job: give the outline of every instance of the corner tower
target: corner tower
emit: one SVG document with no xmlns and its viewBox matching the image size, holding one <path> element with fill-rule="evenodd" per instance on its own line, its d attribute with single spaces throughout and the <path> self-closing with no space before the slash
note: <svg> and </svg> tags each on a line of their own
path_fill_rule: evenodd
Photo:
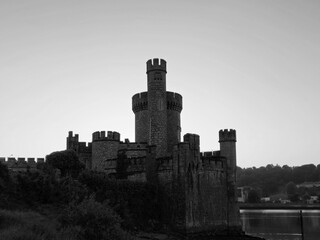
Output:
<svg viewBox="0 0 320 240">
<path fill-rule="evenodd" d="M 132 98 L 132 109 L 135 114 L 135 142 L 146 142 L 150 145 L 156 145 L 156 156 L 160 157 L 171 154 L 174 145 L 180 142 L 181 127 L 180 120 L 180 114 L 182 110 L 182 97 L 180 94 L 166 91 L 166 75 L 167 71 L 166 66 L 166 61 L 162 59 L 151 59 L 146 62 L 147 72 L 147 87 L 148 91 L 136 94 Z"/>
<path fill-rule="evenodd" d="M 227 203 L 228 223 L 229 227 L 237 228 L 241 225 L 240 218 L 240 214 L 238 206 L 236 203 L 236 170 L 237 166 L 236 159 L 236 130 L 232 129 L 228 130 L 229 129 L 219 130 L 220 155 L 220 156 L 225 158 L 227 162 Z"/>
</svg>

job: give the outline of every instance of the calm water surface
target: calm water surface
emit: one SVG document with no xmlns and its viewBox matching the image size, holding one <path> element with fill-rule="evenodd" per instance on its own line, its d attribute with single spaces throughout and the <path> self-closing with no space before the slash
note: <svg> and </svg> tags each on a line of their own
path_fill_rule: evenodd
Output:
<svg viewBox="0 0 320 240">
<path fill-rule="evenodd" d="M 298 240 L 302 239 L 301 233 L 300 216 L 300 210 L 240 210 L 241 218 L 244 231 L 249 234 L 262 237 L 268 240 Z M 320 240 L 320 210 L 302 210 L 303 221 L 304 231 L 304 240 Z"/>
</svg>

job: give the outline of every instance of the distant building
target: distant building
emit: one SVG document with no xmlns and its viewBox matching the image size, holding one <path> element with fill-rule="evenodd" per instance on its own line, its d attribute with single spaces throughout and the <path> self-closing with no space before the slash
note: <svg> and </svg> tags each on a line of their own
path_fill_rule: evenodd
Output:
<svg viewBox="0 0 320 240">
<path fill-rule="evenodd" d="M 238 187 L 237 190 L 237 200 L 239 203 L 243 203 L 248 202 L 248 199 L 249 191 L 252 190 L 252 187 L 248 186 L 244 186 L 242 187 Z"/>
<path fill-rule="evenodd" d="M 320 187 L 320 181 L 316 182 L 306 182 L 299 184 L 296 185 L 297 188 L 311 188 L 316 187 L 316 188 Z"/>
<path fill-rule="evenodd" d="M 270 197 L 263 197 L 259 200 L 261 200 L 261 202 L 266 203 L 271 202 L 271 201 Z"/>
</svg>

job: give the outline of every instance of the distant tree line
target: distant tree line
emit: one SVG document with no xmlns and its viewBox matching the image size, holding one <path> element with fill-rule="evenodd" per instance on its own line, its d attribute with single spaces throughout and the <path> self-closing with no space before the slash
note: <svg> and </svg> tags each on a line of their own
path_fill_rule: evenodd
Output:
<svg viewBox="0 0 320 240">
<path fill-rule="evenodd" d="M 281 193 L 285 193 L 291 196 L 292 195 L 296 194 L 296 185 L 305 182 L 315 182 L 320 181 L 320 164 L 316 166 L 313 164 L 309 164 L 296 167 L 290 167 L 286 165 L 282 166 L 269 164 L 265 167 L 237 168 L 237 187 L 247 186 L 251 187 L 256 190 L 261 197 L 266 197 L 274 194 Z M 253 192 L 251 197 L 253 199 L 257 198 Z"/>
</svg>

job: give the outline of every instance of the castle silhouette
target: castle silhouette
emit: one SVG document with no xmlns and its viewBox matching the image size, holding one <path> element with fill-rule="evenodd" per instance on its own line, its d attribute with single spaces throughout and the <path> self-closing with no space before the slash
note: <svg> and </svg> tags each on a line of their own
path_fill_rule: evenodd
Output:
<svg viewBox="0 0 320 240">
<path fill-rule="evenodd" d="M 79 142 L 79 135 L 70 131 L 67 140 L 67 149 L 73 149 L 78 155 L 80 160 L 85 164 L 87 169 L 103 172 L 112 177 L 134 181 L 148 182 L 162 186 L 173 199 L 171 208 L 169 209 L 170 223 L 173 229 L 187 236 L 194 234 L 209 233 L 229 229 L 241 229 L 240 223 L 239 210 L 236 203 L 236 130 L 219 130 L 220 151 L 200 152 L 199 143 L 199 135 L 193 134 L 185 134 L 182 142 L 180 138 L 181 132 L 181 125 L 180 114 L 183 107 L 181 94 L 166 91 L 166 61 L 162 59 L 147 60 L 147 91 L 135 94 L 132 98 L 132 109 L 135 115 L 135 142 L 131 142 L 127 139 L 121 142 L 119 133 L 110 131 L 93 132 L 91 143 Z"/>
</svg>

